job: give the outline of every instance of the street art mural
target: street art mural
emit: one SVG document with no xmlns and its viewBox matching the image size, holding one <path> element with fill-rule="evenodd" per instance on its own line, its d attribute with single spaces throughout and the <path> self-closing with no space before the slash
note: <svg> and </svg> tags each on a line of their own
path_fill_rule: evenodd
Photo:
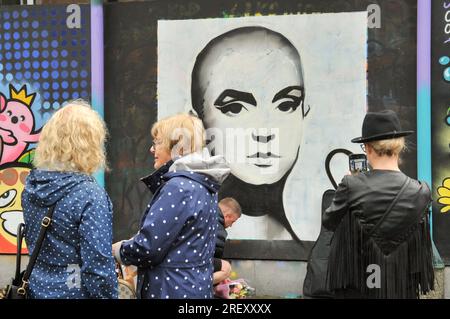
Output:
<svg viewBox="0 0 450 319">
<path fill-rule="evenodd" d="M 31 165 L 18 162 L 0 166 L 0 247 L 1 253 L 17 253 L 16 243 L 17 229 L 19 224 L 24 222 L 21 201 L 21 194 L 25 185 L 25 180 L 31 169 Z M 25 250 L 25 244 L 23 249 Z"/>
<path fill-rule="evenodd" d="M 79 98 L 90 100 L 90 34 L 89 5 L 80 5 L 79 24 L 73 24 L 73 15 L 67 6 L 0 6 L 0 254 L 16 254 L 16 238 L 17 226 L 24 220 L 21 204 L 21 194 L 24 188 L 26 178 L 32 168 L 32 162 L 41 129 L 54 111 L 60 108 L 66 101 Z"/>
<path fill-rule="evenodd" d="M 432 1 L 432 4 L 431 71 L 431 133 L 432 143 L 431 147 L 432 173 L 433 213 L 433 237 L 437 248 L 445 264 L 450 264 L 450 214 L 450 108 L 450 45 L 448 29 L 450 25 L 448 21 L 450 14 L 450 1 L 446 0 Z"/>
<path fill-rule="evenodd" d="M 327 154 L 337 148 L 348 148 L 358 153 L 359 146 L 350 144 L 350 139 L 360 133 L 362 120 L 366 111 L 366 48 L 367 12 L 194 20 L 158 21 L 158 117 L 192 109 L 203 121 L 207 129 L 210 149 L 217 154 L 223 154 L 230 165 L 232 174 L 221 187 L 219 197 L 235 197 L 242 206 L 244 216 L 229 232 L 229 239 L 250 240 L 273 240 L 314 241 L 319 234 L 321 222 L 321 200 L 323 193 L 331 184 L 323 168 Z M 346 173 L 348 163 L 344 160 L 333 164 L 339 180 Z M 321 37 L 308 33 L 307 29 L 314 29 Z M 334 136 L 330 140 L 324 136 Z"/>
<path fill-rule="evenodd" d="M 209 133 L 209 139 L 214 141 L 208 144 L 212 153 L 224 155 L 231 168 L 232 175 L 221 187 L 220 198 L 232 197 L 238 200 L 242 207 L 245 216 L 259 217 L 268 215 L 286 229 L 295 240 L 300 238 L 290 223 L 292 216 L 286 216 L 283 204 L 282 195 L 287 179 L 297 159 L 303 134 L 304 119 L 309 112 L 309 106 L 304 104 L 305 90 L 303 70 L 299 53 L 288 39 L 282 35 L 266 28 L 253 26 L 233 29 L 211 40 L 197 57 L 192 73 L 191 95 L 192 107 L 202 120 Z M 242 144 L 230 145 L 231 134 L 239 132 L 245 130 L 241 135 Z M 269 234 L 274 231 L 270 219 L 267 226 Z M 239 78 L 243 71 L 246 75 Z M 241 152 L 243 158 L 237 158 Z M 212 132 L 215 127 L 219 132 Z M 263 196 L 264 190 L 268 196 Z M 164 103 L 163 96 L 160 103 Z"/>
<path fill-rule="evenodd" d="M 31 107 L 36 96 L 36 93 L 28 93 L 25 85 L 19 89 L 15 89 L 13 84 L 9 84 L 9 98 L 0 91 L 0 176 L 0 252 L 5 253 L 16 253 L 16 244 L 17 228 L 19 224 L 23 222 L 23 214 L 21 204 L 21 194 L 25 185 L 25 180 L 31 168 L 31 164 L 34 152 L 34 149 L 30 149 L 29 145 L 38 142 L 40 129 L 35 130 L 35 119 Z"/>
<path fill-rule="evenodd" d="M 437 192 L 440 197 L 438 199 L 438 203 L 444 206 L 440 209 L 441 214 L 442 213 L 446 213 L 450 211 L 450 178 L 447 178 L 443 181 L 442 186 L 437 187 Z"/>
<path fill-rule="evenodd" d="M 219 121 L 224 125 L 242 123 L 253 126 L 264 114 L 274 120 L 277 113 L 266 113 L 261 110 L 279 111 L 278 115 L 292 116 L 300 121 L 292 128 L 302 132 L 298 157 L 292 158 L 294 151 L 283 158 L 285 174 L 279 179 L 278 190 L 264 190 L 258 176 L 245 191 L 248 199 L 256 193 L 260 201 L 252 200 L 260 212 L 272 202 L 274 194 L 281 197 L 280 216 L 243 216 L 248 220 L 247 229 L 231 229 L 230 236 L 241 238 L 262 238 L 229 240 L 225 252 L 226 258 L 247 259 L 306 260 L 317 230 L 312 229 L 289 231 L 289 225 L 318 224 L 318 213 L 305 223 L 292 219 L 281 223 L 275 219 L 290 215 L 293 207 L 286 209 L 283 205 L 294 199 L 302 207 L 321 197 L 323 188 L 334 188 L 325 173 L 325 160 L 332 151 L 342 147 L 353 152 L 361 152 L 357 145 L 349 145 L 348 141 L 354 134 L 346 132 L 354 125 L 356 135 L 360 133 L 361 116 L 368 110 L 392 109 L 398 113 L 403 127 L 414 130 L 416 123 L 416 63 L 415 54 L 417 9 L 415 1 L 401 0 L 380 1 L 372 0 L 345 0 L 259 1 L 255 0 L 223 2 L 174 0 L 168 1 L 105 4 L 105 78 L 105 119 L 109 125 L 111 137 L 108 149 L 111 171 L 106 177 L 106 186 L 115 207 L 114 226 L 115 240 L 127 239 L 137 231 L 142 212 L 152 196 L 139 179 L 153 170 L 153 157 L 148 151 L 151 145 L 150 128 L 156 120 L 178 111 L 195 111 L 191 97 L 192 72 L 198 55 L 215 39 L 235 29 L 259 26 L 282 35 L 289 41 L 298 53 L 303 74 L 304 89 L 285 93 L 292 97 L 276 101 L 275 95 L 288 86 L 301 86 L 299 77 L 294 85 L 278 83 L 281 87 L 276 91 L 269 78 L 263 86 L 272 89 L 263 96 L 261 90 L 232 88 L 226 82 L 212 101 L 212 111 L 229 122 Z M 348 88 L 335 93 L 332 103 L 326 100 L 336 84 L 343 80 L 335 75 L 343 64 L 335 63 L 334 52 L 340 48 L 331 42 L 317 51 L 311 49 L 321 42 L 311 38 L 313 25 L 306 28 L 307 32 L 301 32 L 295 18 L 303 14 L 357 12 L 366 11 L 373 5 L 378 6 L 382 21 L 375 21 L 366 15 L 367 55 L 363 65 L 364 83 L 356 97 L 363 95 L 359 118 L 353 110 L 341 109 L 356 102 L 346 103 Z M 256 147 L 252 160 L 264 170 L 267 162 L 276 160 L 263 147 L 278 141 L 283 131 L 276 133 L 262 130 L 266 125 L 259 124 L 261 129 L 239 140 Z M 408 141 L 409 151 L 404 154 L 402 170 L 411 177 L 416 177 L 416 137 L 412 136 Z M 339 182 L 347 165 L 347 157 L 342 152 L 330 158 L 331 175 Z M 220 94 L 229 89 L 252 94 L 254 102 L 247 93 L 246 98 L 254 104 L 241 102 L 242 107 L 231 102 L 235 97 Z M 341 30 L 346 23 L 345 18 L 323 22 L 332 29 L 332 24 Z M 162 22 L 174 25 L 168 37 L 162 37 L 160 27 Z M 260 18 L 274 18 L 266 23 L 241 23 L 243 16 L 247 19 Z M 323 69 L 321 75 L 325 82 L 318 84 L 314 68 L 329 67 L 329 74 Z M 292 73 L 299 72 L 298 59 L 283 58 L 286 63 L 292 62 Z M 294 19 L 288 31 L 281 18 Z M 312 145 L 323 143 L 325 148 L 311 152 Z M 275 108 L 288 100 L 285 113 Z M 249 121 L 241 120 L 245 112 L 252 112 Z M 330 122 L 332 128 L 338 121 L 341 128 L 327 131 Z M 199 23 L 205 19 L 212 21 L 201 28 Z M 298 106 L 289 114 L 289 102 Z M 229 79 L 237 82 L 243 71 Z M 291 139 L 282 142 L 293 145 L 299 142 Z M 357 65 L 355 72 L 361 71 L 360 60 L 356 59 Z M 346 70 L 354 69 L 353 61 L 349 61 Z M 173 81 L 168 85 L 164 80 L 169 74 Z M 162 54 L 163 46 L 174 48 Z M 272 219 L 271 223 L 255 222 L 265 219 Z M 219 81 L 214 81 L 214 89 L 219 89 Z M 308 173 L 302 167 L 315 168 Z M 182 99 L 171 101 L 169 95 Z M 250 191 L 252 187 L 259 189 L 258 193 Z M 301 241 L 294 240 L 297 231 Z M 274 75 L 281 69 L 274 67 Z M 316 135 L 320 127 L 325 131 Z M 284 130 L 292 122 L 287 121 Z M 220 149 L 215 139 L 215 148 Z M 217 27 L 221 22 L 225 28 Z M 328 35 L 328 31 L 317 37 Z M 277 179 L 274 173 L 270 179 Z M 334 77 L 335 82 L 327 82 Z"/>
<path fill-rule="evenodd" d="M 36 92 L 29 92 L 24 84 L 20 89 L 16 89 L 13 84 L 9 84 L 7 93 L 0 92 L 0 154 L 1 158 L 0 171 L 0 253 L 16 253 L 16 244 L 17 228 L 19 224 L 23 222 L 23 214 L 21 204 L 21 194 L 24 188 L 26 178 L 32 167 L 31 163 L 34 155 L 34 148 L 29 146 L 37 142 L 39 138 L 41 128 L 35 128 L 35 117 L 33 113 L 32 107 L 36 96 Z M 26 251 L 25 244 L 23 250 Z"/>
<path fill-rule="evenodd" d="M 35 97 L 35 93 L 28 95 L 25 85 L 20 90 L 16 91 L 13 85 L 10 85 L 10 98 L 8 101 L 4 95 L 0 93 L 0 165 L 7 163 L 16 161 L 27 149 L 29 144 L 38 142 L 40 129 L 35 132 L 35 120 L 31 110 L 31 106 Z"/>
</svg>

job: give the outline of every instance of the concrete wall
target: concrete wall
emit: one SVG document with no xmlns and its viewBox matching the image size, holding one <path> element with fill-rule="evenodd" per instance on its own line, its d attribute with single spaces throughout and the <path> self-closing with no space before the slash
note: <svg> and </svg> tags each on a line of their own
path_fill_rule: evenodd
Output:
<svg viewBox="0 0 450 319">
<path fill-rule="evenodd" d="M 245 260 L 232 260 L 233 278 L 243 278 L 248 280 L 249 285 L 256 289 L 256 294 L 264 298 L 297 298 L 303 296 L 303 283 L 306 273 L 306 262 L 265 261 Z M 423 298 L 438 298 L 443 295 L 445 299 L 450 299 L 450 267 L 445 267 L 444 276 L 443 280 L 439 271 L 435 272 L 436 276 L 435 288 L 437 290 Z M 437 281 L 443 281 L 443 284 Z"/>
<path fill-rule="evenodd" d="M 303 283 L 306 272 L 306 262 L 267 261 L 247 260 L 233 260 L 232 265 L 233 269 L 232 278 L 242 278 L 247 280 L 249 285 L 256 289 L 257 296 L 263 298 L 300 298 L 303 294 Z M 15 255 L 0 255 L 0 287 L 5 286 L 14 274 L 15 268 Z M 445 271 L 444 288 L 444 295 L 445 299 L 450 299 L 450 267 L 446 267 Z M 25 257 L 22 262 L 22 269 L 25 269 L 29 257 Z"/>
<path fill-rule="evenodd" d="M 445 269 L 444 278 L 444 298 L 446 299 L 450 299 L 450 267 L 446 267 Z"/>
<path fill-rule="evenodd" d="M 249 285 L 256 289 L 256 293 L 258 297 L 291 298 L 299 298 L 303 293 L 303 283 L 306 272 L 306 262 L 286 261 L 268 261 L 246 260 L 232 260 L 232 270 L 233 268 L 232 278 L 242 278 L 247 280 Z"/>
<path fill-rule="evenodd" d="M 303 285 L 303 281 L 306 274 L 306 262 L 262 261 L 244 260 L 232 260 L 233 274 L 233 278 L 243 278 L 247 280 L 250 286 L 256 288 L 257 295 L 263 298 L 298 298 L 302 295 Z M 0 255 L 0 287 L 5 286 L 14 275 L 15 267 L 15 255 Z M 26 267 L 29 257 L 25 257 L 22 261 L 22 270 Z"/>
</svg>

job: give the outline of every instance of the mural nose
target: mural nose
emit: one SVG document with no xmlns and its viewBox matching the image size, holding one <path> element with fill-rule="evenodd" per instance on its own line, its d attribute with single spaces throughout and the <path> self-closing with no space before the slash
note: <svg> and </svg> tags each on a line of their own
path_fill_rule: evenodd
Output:
<svg viewBox="0 0 450 319">
<path fill-rule="evenodd" d="M 18 118 L 15 116 L 14 115 L 11 119 L 11 121 L 14 125 L 15 124 L 18 122 Z"/>
</svg>

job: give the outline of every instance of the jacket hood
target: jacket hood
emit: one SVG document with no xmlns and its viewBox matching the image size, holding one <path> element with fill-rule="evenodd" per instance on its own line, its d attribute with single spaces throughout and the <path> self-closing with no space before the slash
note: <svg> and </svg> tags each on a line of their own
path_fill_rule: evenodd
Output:
<svg viewBox="0 0 450 319">
<path fill-rule="evenodd" d="M 157 170 L 149 175 L 140 179 L 150 190 L 153 194 L 161 186 L 163 182 L 175 177 L 185 177 L 197 181 L 212 192 L 217 192 L 220 186 L 230 173 L 230 169 L 222 156 L 211 156 L 206 148 L 200 153 L 190 154 L 179 158 L 174 161 L 169 161 Z"/>
<path fill-rule="evenodd" d="M 227 178 L 230 173 L 230 169 L 222 155 L 211 156 L 207 148 L 203 148 L 202 152 L 198 152 L 189 154 L 180 158 L 176 159 L 169 169 L 169 172 L 181 171 L 185 171 L 192 172 L 205 175 L 220 185 Z"/>
<path fill-rule="evenodd" d="M 26 180 L 25 190 L 29 195 L 32 202 L 36 202 L 40 206 L 45 206 L 43 207 L 51 206 L 63 197 L 74 188 L 85 181 L 93 181 L 93 177 L 87 175 L 83 173 L 50 171 L 33 169 L 30 173 Z"/>
</svg>

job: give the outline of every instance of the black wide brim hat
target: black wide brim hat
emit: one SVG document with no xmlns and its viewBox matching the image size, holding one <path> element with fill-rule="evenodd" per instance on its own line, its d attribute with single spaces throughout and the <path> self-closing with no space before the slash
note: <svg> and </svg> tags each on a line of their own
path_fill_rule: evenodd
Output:
<svg viewBox="0 0 450 319">
<path fill-rule="evenodd" d="M 362 131 L 362 136 L 352 139 L 351 142 L 356 143 L 365 143 L 374 141 L 390 139 L 402 137 L 412 134 L 415 131 L 402 131 L 401 125 L 399 120 L 395 112 L 391 110 L 384 110 L 380 112 L 368 112 L 365 117 L 363 122 Z"/>
</svg>

